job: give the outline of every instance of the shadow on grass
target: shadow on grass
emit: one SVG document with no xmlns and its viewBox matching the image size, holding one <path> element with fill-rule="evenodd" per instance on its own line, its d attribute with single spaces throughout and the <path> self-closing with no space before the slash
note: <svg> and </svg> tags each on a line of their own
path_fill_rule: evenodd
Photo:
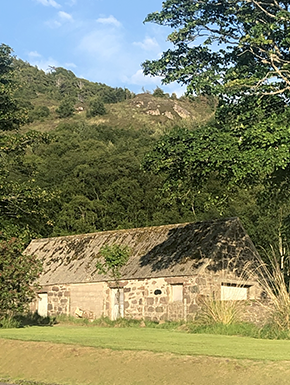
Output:
<svg viewBox="0 0 290 385">
<path fill-rule="evenodd" d="M 37 312 L 33 313 L 29 312 L 29 313 L 11 316 L 7 316 L 0 319 L 0 328 L 20 328 L 28 326 L 52 326 L 57 323 L 56 322 L 56 318 L 47 316 L 48 317 L 44 317 L 38 314 Z"/>
</svg>

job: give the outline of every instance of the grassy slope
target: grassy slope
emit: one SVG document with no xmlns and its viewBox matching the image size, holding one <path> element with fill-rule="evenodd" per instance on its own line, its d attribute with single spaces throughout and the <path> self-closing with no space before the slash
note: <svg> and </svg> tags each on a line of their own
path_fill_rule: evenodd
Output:
<svg viewBox="0 0 290 385">
<path fill-rule="evenodd" d="M 170 128 L 178 125 L 191 128 L 209 121 L 213 116 L 214 107 L 206 100 L 201 98 L 194 102 L 187 100 L 175 100 L 154 97 L 148 94 L 140 94 L 133 99 L 113 104 L 105 104 L 107 112 L 105 115 L 95 117 L 87 120 L 85 111 L 80 113 L 76 112 L 72 118 L 63 119 L 59 119 L 54 111 L 58 104 L 52 105 L 50 100 L 41 99 L 41 105 L 47 105 L 51 109 L 51 113 L 50 117 L 32 123 L 23 127 L 25 131 L 31 129 L 44 132 L 50 131 L 56 128 L 59 123 L 67 121 L 73 121 L 78 122 L 85 121 L 91 124 L 104 124 L 112 127 L 121 128 L 126 128 L 131 127 L 137 130 L 146 127 L 151 129 L 159 134 Z M 179 106 L 181 111 L 185 111 L 189 114 L 188 118 L 183 118 L 174 110 L 174 106 Z M 147 112 L 158 111 L 159 115 L 152 115 Z M 165 117 L 164 112 L 170 113 L 171 118 Z M 37 106 L 37 99 L 33 103 Z"/>
<path fill-rule="evenodd" d="M 100 348 L 107 348 L 115 350 L 134 350 L 138 351 L 145 350 L 155 352 L 172 353 L 180 355 L 190 355 L 194 356 L 201 355 L 220 357 L 226 357 L 238 359 L 265 360 L 278 361 L 290 359 L 290 345 L 289 341 L 276 340 L 262 340 L 243 337 L 199 334 L 190 334 L 174 331 L 151 329 L 145 329 L 130 328 L 118 329 L 91 327 L 32 327 L 21 329 L 4 329 L 0 330 L 0 338 L 17 339 L 27 341 L 41 341 L 70 344 Z"/>
<path fill-rule="evenodd" d="M 133 384 L 146 385 L 171 385 L 182 384 L 207 385 L 211 384 L 218 385 L 280 385 L 289 383 L 290 371 L 290 362 L 273 362 L 242 360 L 206 357 L 181 356 L 164 353 L 159 353 L 131 351 L 115 351 L 107 349 L 99 349 L 79 346 L 36 342 L 25 342 L 0 339 L 0 379 L 9 379 L 12 383 L 20 384 L 20 380 L 37 381 L 34 383 L 26 382 L 26 385 L 35 385 L 41 383 L 72 385 L 129 385 Z"/>
</svg>

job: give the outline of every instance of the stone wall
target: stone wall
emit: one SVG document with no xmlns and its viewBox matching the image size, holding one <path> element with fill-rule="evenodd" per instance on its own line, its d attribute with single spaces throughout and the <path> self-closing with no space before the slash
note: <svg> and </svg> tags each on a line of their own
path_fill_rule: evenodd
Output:
<svg viewBox="0 0 290 385">
<path fill-rule="evenodd" d="M 69 315 L 70 313 L 70 289 L 68 285 L 55 285 L 47 287 L 48 301 L 48 315 L 57 315 L 64 314 Z"/>
<path fill-rule="evenodd" d="M 47 316 L 53 316 L 63 314 L 70 315 L 70 289 L 69 285 L 52 285 L 50 286 L 46 286 L 42 287 L 41 294 L 47 294 Z M 38 310 L 39 304 L 39 298 L 35 298 L 37 299 L 31 304 L 30 309 L 33 312 Z"/>
<path fill-rule="evenodd" d="M 119 282 L 122 293 L 123 309 L 125 318 L 153 320 L 151 321 L 176 320 L 192 321 L 201 307 L 202 300 L 207 297 L 221 299 L 221 285 L 235 285 L 236 277 L 227 275 L 226 280 L 221 272 L 199 274 L 191 277 L 157 278 L 133 280 L 123 280 Z M 115 306 L 113 293 L 116 288 L 116 282 L 104 282 L 100 283 L 89 283 L 66 285 L 54 285 L 43 287 L 42 293 L 47 293 L 48 302 L 47 307 L 48 315 L 70 314 L 74 316 L 78 315 L 93 319 L 105 316 L 112 318 Z M 244 319 L 251 322 L 260 323 L 266 317 L 265 313 L 255 300 L 259 297 L 261 290 L 256 283 L 247 284 L 247 305 L 243 313 Z"/>
<path fill-rule="evenodd" d="M 216 294 L 220 291 L 220 280 L 211 276 L 199 276 L 187 277 L 166 278 L 146 279 L 122 281 L 119 283 L 124 293 L 124 318 L 144 319 L 156 321 L 169 320 L 193 320 L 197 312 L 200 308 L 199 304 L 201 297 Z M 112 300 L 110 296 L 110 288 L 115 287 L 115 284 L 107 284 L 105 314 L 110 317 L 112 313 Z M 174 298 L 174 290 L 177 291 L 178 299 Z M 178 287 L 178 290 L 174 288 Z"/>
<path fill-rule="evenodd" d="M 222 278 L 220 274 L 201 274 L 191 277 L 181 277 L 167 278 L 145 279 L 121 281 L 120 286 L 124 293 L 124 318 L 144 319 L 156 321 L 169 320 L 184 320 L 189 321 L 193 320 L 201 307 L 202 299 L 208 297 L 219 299 L 221 298 L 221 283 L 228 282 L 235 285 L 236 277 L 227 275 L 227 279 Z M 259 310 L 255 302 L 249 300 L 258 298 L 261 290 L 254 282 L 247 288 L 249 308 L 245 313 L 245 318 L 256 320 L 258 319 Z M 113 304 L 112 305 L 111 289 L 117 286 L 113 283 L 108 283 L 106 293 L 106 304 L 104 307 L 104 315 L 111 317 Z"/>
</svg>

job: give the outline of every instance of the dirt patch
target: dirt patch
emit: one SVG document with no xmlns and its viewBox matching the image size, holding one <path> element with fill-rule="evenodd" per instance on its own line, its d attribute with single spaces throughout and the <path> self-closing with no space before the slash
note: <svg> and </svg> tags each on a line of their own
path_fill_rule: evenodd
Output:
<svg viewBox="0 0 290 385">
<path fill-rule="evenodd" d="M 235 360 L 207 357 L 178 356 L 171 354 L 158 354 L 150 352 L 122 351 L 117 351 L 76 346 L 37 342 L 29 342 L 0 339 L 0 378 L 23 379 L 49 383 L 86 385 L 90 384 L 99 385 L 162 384 L 170 385 L 181 384 L 205 385 L 212 384 L 218 385 L 233 384 L 253 385 L 257 384 L 278 385 L 289 384 L 290 368 L 290 362 L 263 362 L 244 360 Z"/>
</svg>

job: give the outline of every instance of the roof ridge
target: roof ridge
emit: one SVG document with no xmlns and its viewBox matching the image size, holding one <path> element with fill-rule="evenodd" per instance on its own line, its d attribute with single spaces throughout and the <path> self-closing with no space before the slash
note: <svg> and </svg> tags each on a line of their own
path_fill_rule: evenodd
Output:
<svg viewBox="0 0 290 385">
<path fill-rule="evenodd" d="M 118 233 L 135 231 L 145 231 L 150 229 L 165 228 L 163 229 L 170 228 L 175 228 L 185 226 L 192 224 L 198 225 L 199 224 L 216 223 L 230 221 L 240 219 L 237 217 L 231 217 L 227 218 L 223 218 L 203 221 L 189 222 L 180 223 L 174 224 L 161 225 L 151 226 L 140 227 L 134 228 L 124 229 L 102 230 L 91 233 L 77 234 L 66 235 L 53 237 L 41 238 L 36 238 L 31 241 L 34 242 L 38 242 L 42 241 L 55 240 L 75 238 L 83 238 L 93 236 L 100 234 L 111 233 Z"/>
</svg>

